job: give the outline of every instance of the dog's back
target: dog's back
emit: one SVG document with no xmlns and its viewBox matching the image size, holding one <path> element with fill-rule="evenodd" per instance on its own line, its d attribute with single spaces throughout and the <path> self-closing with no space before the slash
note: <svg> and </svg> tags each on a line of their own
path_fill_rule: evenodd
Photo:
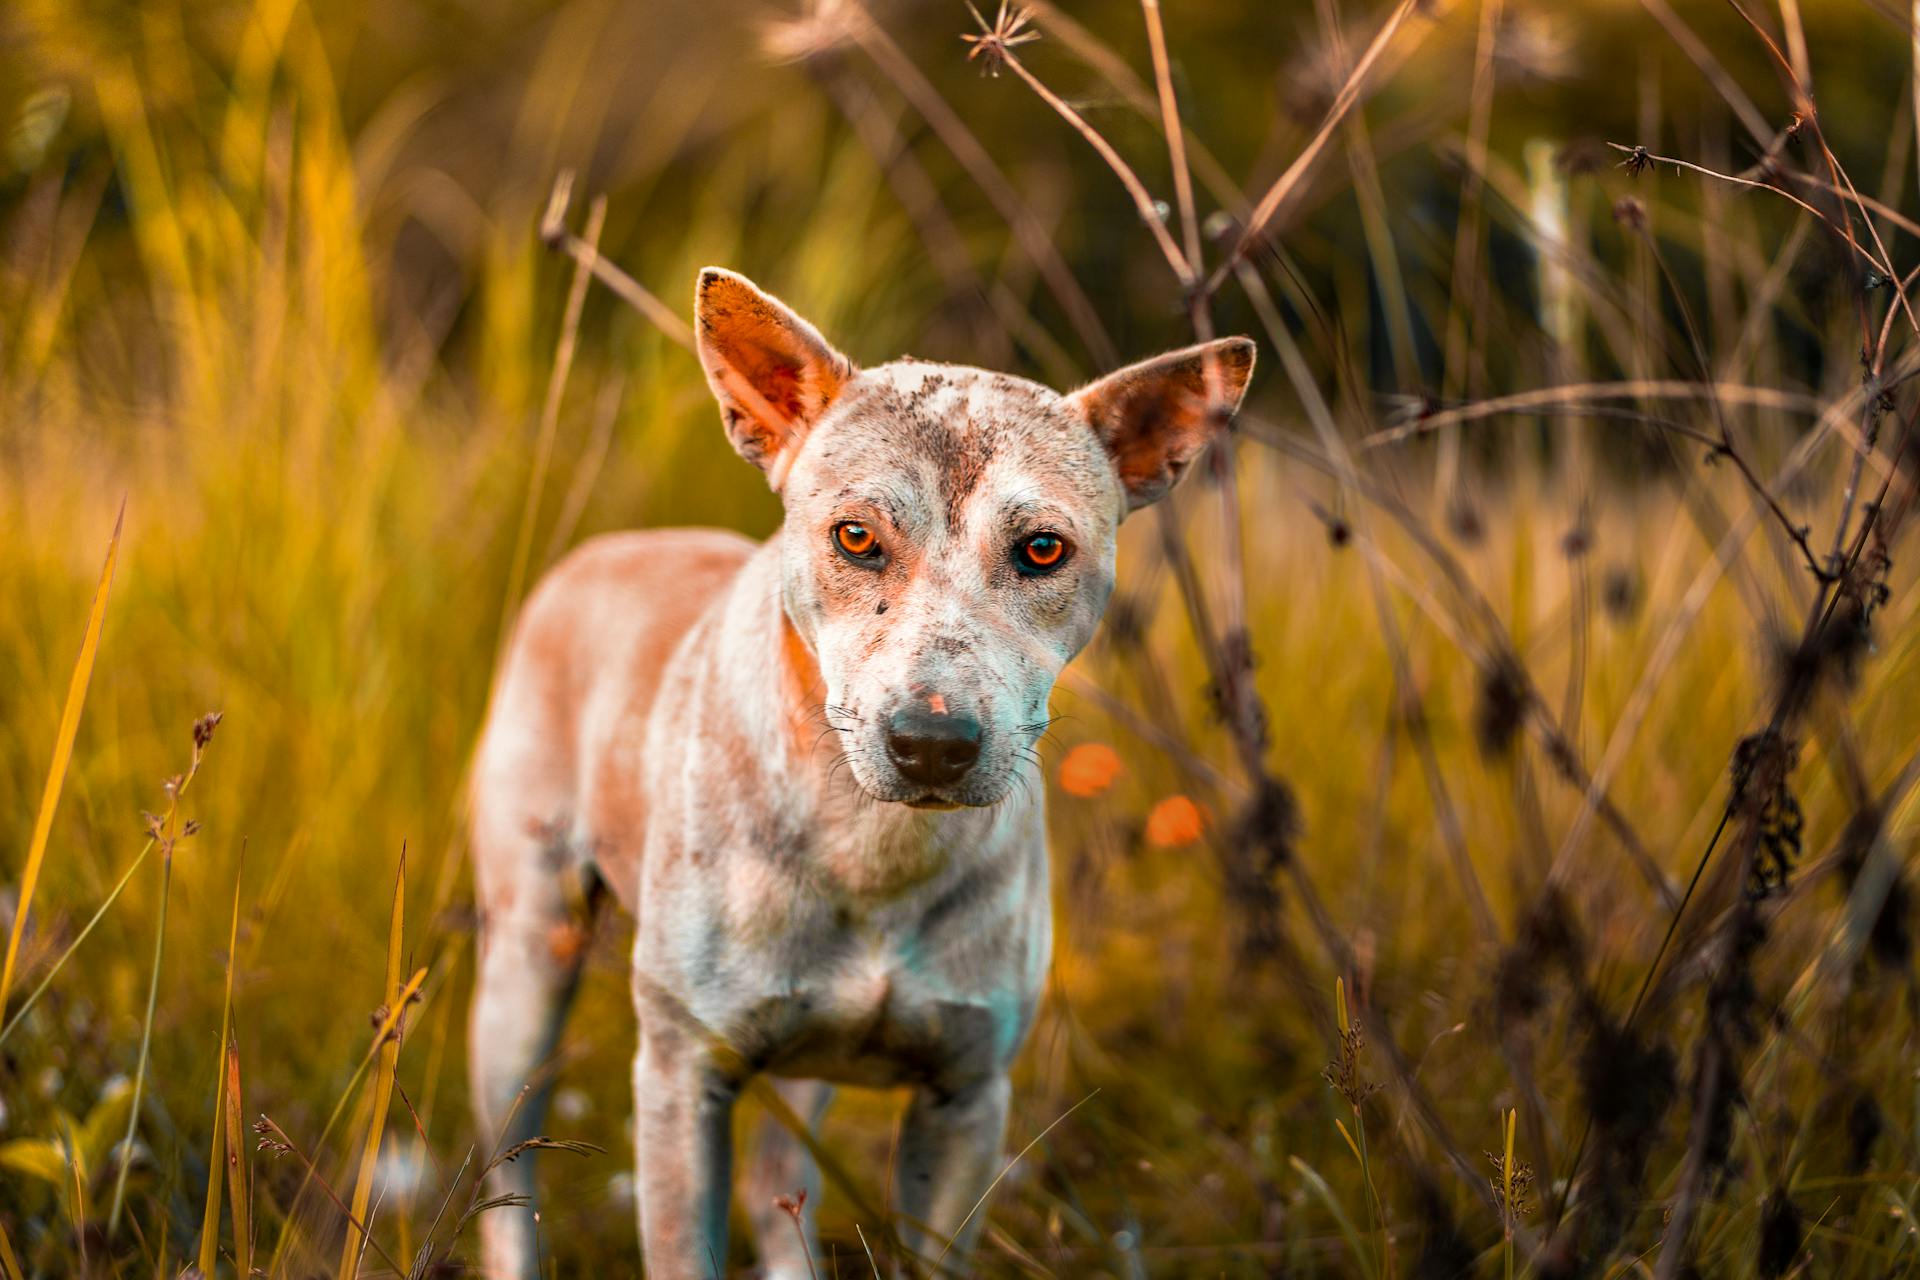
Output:
<svg viewBox="0 0 1920 1280">
<path fill-rule="evenodd" d="M 479 907 L 484 912 L 513 909 L 529 839 L 546 845 L 553 860 L 580 834 L 581 807 L 592 781 L 579 774 L 579 765 L 602 757 L 601 747 L 626 724 L 638 732 L 676 645 L 729 583 L 758 545 L 733 532 L 697 527 L 611 534 L 587 542 L 547 574 L 527 601 L 501 668 L 485 732 L 476 751 L 472 796 L 473 840 Z M 617 857 L 607 856 L 601 873 L 631 909 L 630 874 Z M 591 832 L 592 839 L 636 847 L 640 831 Z M 597 851 L 581 847 L 576 856 L 591 857 Z"/>
</svg>

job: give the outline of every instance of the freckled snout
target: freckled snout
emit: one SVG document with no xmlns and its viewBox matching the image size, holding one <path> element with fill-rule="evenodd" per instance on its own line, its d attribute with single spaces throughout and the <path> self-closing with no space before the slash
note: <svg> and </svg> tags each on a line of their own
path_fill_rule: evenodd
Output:
<svg viewBox="0 0 1920 1280">
<path fill-rule="evenodd" d="M 979 759 L 981 748 L 981 725 L 971 717 L 913 707 L 895 712 L 888 720 L 886 742 L 888 754 L 899 774 L 910 782 L 932 787 L 950 787 L 964 777 Z"/>
</svg>

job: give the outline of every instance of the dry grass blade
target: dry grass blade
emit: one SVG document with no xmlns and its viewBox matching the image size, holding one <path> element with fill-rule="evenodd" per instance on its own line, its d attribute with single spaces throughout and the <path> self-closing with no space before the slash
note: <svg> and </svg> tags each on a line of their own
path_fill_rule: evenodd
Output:
<svg viewBox="0 0 1920 1280">
<path fill-rule="evenodd" d="M 351 1220 L 338 1271 L 340 1280 L 350 1280 L 357 1272 L 368 1234 L 359 1224 L 368 1222 L 368 1209 L 400 1052 L 401 964 L 404 929 L 404 897 L 406 856 L 403 848 L 394 886 L 383 992 L 393 1030 L 380 1041 L 378 1066 L 373 1085 L 368 1128 L 361 1152 L 357 1176 L 351 1199 Z"/>
<path fill-rule="evenodd" d="M 237 1273 L 242 1276 L 253 1276 L 252 1197 L 253 1189 L 246 1146 L 242 1135 L 245 1130 L 240 1058 L 237 1041 L 229 1041 L 226 1054 L 224 1096 L 225 1109 L 223 1125 L 228 1176 L 227 1180 Z"/>
<path fill-rule="evenodd" d="M 208 1165 L 208 1181 L 203 1214 L 198 1261 L 202 1275 L 213 1277 L 217 1263 L 220 1210 L 229 1156 L 233 1148 L 227 1128 L 230 1119 L 226 1105 L 228 1072 L 232 1049 L 232 999 L 241 890 L 241 874 L 244 864 L 244 850 L 235 875 L 233 903 L 225 969 L 225 986 L 213 1103 L 213 1130 Z M 239 1225 L 236 1221 L 236 1258 L 239 1253 Z"/>
<path fill-rule="evenodd" d="M 5 1229 L 4 1224 L 0 1224 L 0 1277 L 4 1280 L 24 1280 L 22 1270 Z"/>
<path fill-rule="evenodd" d="M 955 1229 L 954 1236 L 961 1234 L 1001 1182 L 1026 1156 L 1056 1128 L 1100 1093 L 1096 1088 L 1080 1099 L 1044 1128 L 1003 1167 Z M 931 1270 L 937 1274 L 953 1243 L 950 1239 L 934 1261 Z"/>
<path fill-rule="evenodd" d="M 46 781 L 26 857 L 3 965 L 0 969 L 0 1011 L 4 1011 L 15 973 L 20 945 L 50 837 L 52 822 L 68 767 L 97 652 L 124 519 L 125 503 L 123 498 L 91 606 L 81 648 L 71 676 Z"/>
<path fill-rule="evenodd" d="M 552 368 L 543 403 L 533 464 L 529 474 L 501 616 L 497 647 L 502 652 L 516 613 L 528 569 L 533 533 L 553 449 L 561 404 L 573 362 L 580 322 L 593 262 L 598 261 L 598 243 L 607 210 L 605 198 L 595 199 L 588 216 L 584 256 L 577 257 Z M 561 204 L 567 183 L 565 178 L 555 188 L 554 203 Z"/>
<path fill-rule="evenodd" d="M 316 1149 L 323 1149 L 364 1076 L 394 1034 L 404 1011 L 415 1000 L 429 972 L 423 966 L 415 972 L 386 1011 L 372 1041 L 336 1102 L 316 1144 Z M 269 1275 L 278 1275 L 282 1258 L 297 1234 L 290 1222 L 277 1239 L 267 1270 Z M 312 1162 L 305 1160 L 303 1178 L 288 1201 L 288 1215 L 291 1220 L 308 1185 L 317 1180 Z M 321 1186 L 345 1214 L 347 1207 L 322 1180 Z M 379 1252 L 379 1245 L 369 1237 L 370 1245 Z"/>
<path fill-rule="evenodd" d="M 23 1023 L 64 967 L 86 941 L 124 891 L 157 843 L 150 838 L 94 913 L 15 1012 L 13 1016 L 0 1030 L 0 1045 L 4 1045 L 9 1038 Z"/>
</svg>

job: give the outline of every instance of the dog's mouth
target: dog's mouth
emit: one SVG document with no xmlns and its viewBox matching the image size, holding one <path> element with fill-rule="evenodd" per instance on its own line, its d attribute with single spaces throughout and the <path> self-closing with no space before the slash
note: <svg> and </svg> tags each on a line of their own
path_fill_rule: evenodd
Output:
<svg viewBox="0 0 1920 1280">
<path fill-rule="evenodd" d="M 901 801 L 911 808 L 930 811 L 952 811 L 965 807 L 959 802 L 947 799 L 931 794 L 926 794 Z"/>
</svg>

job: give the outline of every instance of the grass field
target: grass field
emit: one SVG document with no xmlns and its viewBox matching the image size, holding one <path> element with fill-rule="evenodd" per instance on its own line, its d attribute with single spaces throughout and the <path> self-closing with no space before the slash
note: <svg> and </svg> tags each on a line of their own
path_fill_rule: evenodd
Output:
<svg viewBox="0 0 1920 1280">
<path fill-rule="evenodd" d="M 1920 335 L 1908 295 L 1920 240 L 1907 15 L 1882 5 L 1676 15 L 1664 5 L 1229 5 L 1167 10 L 1168 64 L 1152 55 L 1159 6 L 1042 7 L 996 78 L 967 61 L 965 6 L 822 4 L 805 17 L 731 4 L 126 5 L 25 0 L 0 18 L 0 753 L 0 920 L 18 941 L 0 985 L 0 1276 L 453 1273 L 470 1254 L 487 1141 L 466 1118 L 464 1016 L 474 936 L 460 797 L 500 638 L 530 580 L 583 537 L 615 527 L 699 523 L 770 533 L 778 503 L 728 448 L 697 368 L 674 334 L 596 284 L 568 314 L 575 262 L 540 243 L 555 175 L 579 171 L 565 219 L 683 319 L 699 265 L 731 264 L 798 305 L 857 360 L 912 353 L 1010 368 L 1064 386 L 1214 327 L 1257 337 L 1261 364 L 1231 452 L 1125 532 L 1115 613 L 1059 690 L 1049 748 L 1058 943 L 1048 1000 L 1018 1072 L 1009 1157 L 976 1270 L 1026 1276 L 1908 1276 L 1920 1273 L 1920 987 L 1912 941 L 1920 819 L 1920 644 L 1911 531 Z M 604 918 L 566 1038 L 552 1136 L 597 1147 L 542 1156 L 544 1246 L 556 1275 L 634 1275 L 625 923 Z M 884 1245 L 895 1098 L 849 1096 L 830 1119 L 823 1275 L 873 1275 L 863 1243 Z M 1183 110 L 1191 196 L 1168 157 L 1161 87 Z"/>
</svg>

